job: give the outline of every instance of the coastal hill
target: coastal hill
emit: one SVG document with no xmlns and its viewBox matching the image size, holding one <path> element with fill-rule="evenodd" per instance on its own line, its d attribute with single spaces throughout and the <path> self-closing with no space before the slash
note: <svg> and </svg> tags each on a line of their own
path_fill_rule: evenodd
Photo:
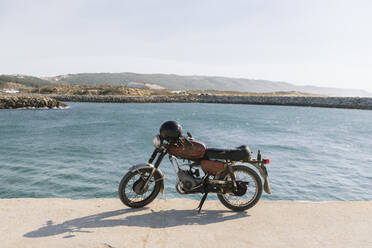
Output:
<svg viewBox="0 0 372 248">
<path fill-rule="evenodd" d="M 24 85 L 32 87 L 39 86 L 60 84 L 67 85 L 86 85 L 95 86 L 99 85 L 126 86 L 132 82 L 141 82 L 158 85 L 167 89 L 190 90 L 208 90 L 227 91 L 250 92 L 262 93 L 275 92 L 284 92 L 291 91 L 332 96 L 349 96 L 372 97 L 372 93 L 363 90 L 353 89 L 348 89 L 332 88 L 312 86 L 301 86 L 283 82 L 278 82 L 263 80 L 208 76 L 183 76 L 171 74 L 143 74 L 124 72 L 126 73 L 84 73 L 63 75 L 52 77 L 45 77 L 41 78 L 22 75 L 0 75 L 0 88 L 10 82 Z"/>
<path fill-rule="evenodd" d="M 31 88 L 48 85 L 52 84 L 51 80 L 47 80 L 32 76 L 23 75 L 17 74 L 19 75 L 0 75 L 0 88 L 6 88 L 4 87 L 15 88 Z"/>
</svg>

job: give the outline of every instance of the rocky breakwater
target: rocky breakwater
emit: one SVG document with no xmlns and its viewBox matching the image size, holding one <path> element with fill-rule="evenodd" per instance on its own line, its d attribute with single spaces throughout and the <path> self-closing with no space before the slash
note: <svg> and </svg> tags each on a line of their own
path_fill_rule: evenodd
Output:
<svg viewBox="0 0 372 248">
<path fill-rule="evenodd" d="M 132 102 L 135 103 L 162 103 L 173 102 L 188 103 L 186 102 L 195 103 L 212 103 L 235 104 L 247 104 L 270 105 L 301 106 L 323 107 L 334 108 L 363 109 L 367 109 L 372 110 L 372 98 L 348 97 L 305 97 L 269 96 L 255 96 L 211 95 L 193 95 L 172 95 L 168 96 L 164 95 L 152 96 L 122 96 L 118 95 L 110 96 L 90 96 L 68 95 L 55 95 L 53 97 L 61 101 L 86 102 L 105 102 L 128 103 Z"/>
<path fill-rule="evenodd" d="M 63 108 L 68 106 L 64 103 L 59 101 L 53 98 L 45 96 L 36 96 L 14 95 L 16 96 L 10 95 L 12 96 L 6 95 L 0 95 L 0 109 L 7 109 L 28 108 Z"/>
<path fill-rule="evenodd" d="M 224 96 L 209 95 L 205 96 L 197 96 L 198 102 L 215 103 L 249 104 L 274 105 L 297 106 L 325 107 L 330 108 L 336 108 L 359 109 L 367 109 L 372 110 L 372 98 L 362 97 L 302 97 L 270 96 Z"/>
</svg>

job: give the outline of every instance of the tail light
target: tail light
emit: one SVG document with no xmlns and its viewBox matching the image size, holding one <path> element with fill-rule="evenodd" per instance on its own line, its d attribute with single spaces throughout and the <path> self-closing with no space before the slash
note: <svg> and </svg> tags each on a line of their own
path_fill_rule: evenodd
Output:
<svg viewBox="0 0 372 248">
<path fill-rule="evenodd" d="M 263 163 L 265 164 L 269 164 L 270 162 L 269 158 L 265 158 L 264 160 L 263 158 Z"/>
</svg>

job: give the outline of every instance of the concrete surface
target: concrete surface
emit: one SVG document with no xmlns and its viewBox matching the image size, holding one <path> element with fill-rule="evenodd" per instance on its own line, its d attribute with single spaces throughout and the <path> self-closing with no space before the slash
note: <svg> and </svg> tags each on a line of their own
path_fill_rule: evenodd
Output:
<svg viewBox="0 0 372 248">
<path fill-rule="evenodd" d="M 206 201 L 202 213 L 198 215 L 195 209 L 199 201 L 183 199 L 156 200 L 145 208 L 139 209 L 130 209 L 126 207 L 117 199 L 90 199 L 82 200 L 60 199 L 19 199 L 0 199 L 0 246 L 5 248 L 20 247 L 95 247 L 103 248 L 116 247 L 225 247 L 287 247 L 349 247 L 372 247 L 372 202 L 326 202 L 322 203 L 287 201 L 261 201 L 253 208 L 245 212 L 234 212 L 227 209 L 217 201 Z"/>
</svg>

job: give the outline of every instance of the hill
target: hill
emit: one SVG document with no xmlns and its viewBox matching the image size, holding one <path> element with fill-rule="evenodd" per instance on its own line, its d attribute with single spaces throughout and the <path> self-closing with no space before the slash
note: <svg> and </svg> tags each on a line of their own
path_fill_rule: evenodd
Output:
<svg viewBox="0 0 372 248">
<path fill-rule="evenodd" d="M 82 73 L 80 74 L 71 74 L 49 78 L 55 82 L 62 82 L 70 84 L 99 85 L 105 84 L 126 86 L 125 85 L 130 82 L 143 82 L 157 84 L 169 89 L 179 89 L 184 90 L 188 89 L 195 90 L 207 90 L 230 91 L 253 92 L 262 93 L 282 91 L 294 91 L 315 94 L 321 94 L 333 96 L 372 96 L 372 93 L 363 90 L 331 88 L 311 86 L 300 86 L 284 82 L 277 82 L 265 80 L 261 80 L 237 78 L 206 76 L 183 76 L 172 74 L 148 74 L 126 73 Z"/>
<path fill-rule="evenodd" d="M 24 75 L 0 75 L 0 88 L 7 87 L 15 84 L 22 85 L 25 87 L 36 87 L 48 85 L 52 84 L 53 83 L 49 80 L 42 79 L 37 77 Z"/>
<path fill-rule="evenodd" d="M 126 73 L 88 73 L 70 74 L 44 78 L 40 78 L 28 76 L 17 75 L 13 76 L 7 75 L 0 75 L 0 82 L 13 82 L 33 86 L 55 84 L 80 85 L 87 85 L 94 86 L 101 85 L 124 86 L 131 82 L 144 82 L 159 85 L 167 89 L 194 90 L 208 90 L 229 91 L 252 92 L 260 93 L 293 91 L 314 94 L 319 94 L 333 96 L 352 96 L 371 97 L 372 93 L 363 90 L 331 88 L 311 86 L 300 86 L 284 82 L 279 82 L 263 80 L 208 76 L 183 76 L 172 74 L 141 74 L 125 72 Z"/>
</svg>

